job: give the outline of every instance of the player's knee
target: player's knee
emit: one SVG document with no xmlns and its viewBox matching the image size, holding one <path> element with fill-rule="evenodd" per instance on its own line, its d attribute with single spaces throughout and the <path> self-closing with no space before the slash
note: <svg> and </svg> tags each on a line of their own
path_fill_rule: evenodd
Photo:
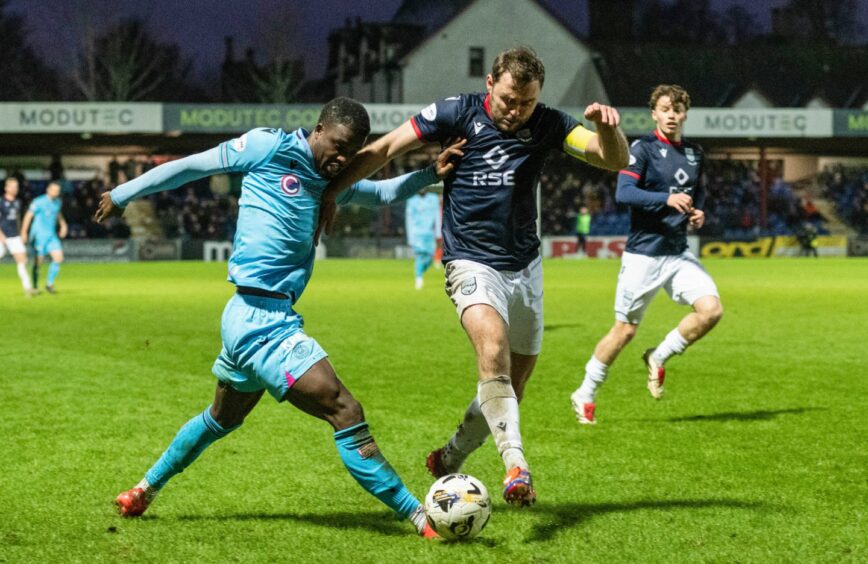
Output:
<svg viewBox="0 0 868 564">
<path fill-rule="evenodd" d="M 630 323 L 617 323 L 614 332 L 619 341 L 619 342 L 622 347 L 629 343 L 636 335 L 638 326 Z"/>
<path fill-rule="evenodd" d="M 722 303 L 718 300 L 710 300 L 709 303 L 703 304 L 703 307 L 697 312 L 701 317 L 706 326 L 712 327 L 718 323 L 722 318 L 723 312 Z"/>
<path fill-rule="evenodd" d="M 331 420 L 332 426 L 337 430 L 344 429 L 358 424 L 364 421 L 364 414 L 362 406 L 357 400 L 348 394 L 344 394 L 348 397 L 341 398 L 337 405 L 337 408 L 332 415 Z"/>
</svg>

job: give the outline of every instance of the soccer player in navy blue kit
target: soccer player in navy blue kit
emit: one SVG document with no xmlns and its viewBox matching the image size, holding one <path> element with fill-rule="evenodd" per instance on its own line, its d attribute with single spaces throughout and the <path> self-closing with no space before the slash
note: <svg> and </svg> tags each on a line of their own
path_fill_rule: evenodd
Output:
<svg viewBox="0 0 868 564">
<path fill-rule="evenodd" d="M 722 308 L 718 292 L 713 280 L 687 246 L 687 228 L 701 229 L 705 219 L 702 207 L 706 196 L 702 178 L 704 156 L 700 146 L 683 139 L 682 130 L 690 105 L 689 93 L 677 85 L 659 85 L 653 90 L 649 103 L 656 128 L 654 132 L 633 142 L 630 149 L 629 167 L 620 171 L 616 193 L 616 202 L 629 205 L 631 212 L 631 228 L 624 254 L 616 291 L 614 326 L 597 345 L 591 358 L 586 364 L 584 380 L 570 398 L 578 420 L 582 424 L 597 423 L 595 398 L 599 387 L 607 378 L 608 370 L 622 349 L 632 340 L 650 302 L 662 287 L 676 303 L 692 306 L 693 310 L 663 340 L 656 348 L 646 350 L 643 357 L 648 372 L 647 387 L 654 399 L 661 399 L 664 390 L 665 364 L 671 356 L 684 353 L 686 348 L 709 332 L 722 317 Z"/>
<path fill-rule="evenodd" d="M 425 520 L 424 508 L 408 490 L 381 453 L 369 431 L 361 405 L 340 382 L 321 345 L 303 331 L 303 318 L 293 309 L 311 277 L 315 257 L 314 240 L 321 194 L 330 179 L 342 170 L 362 146 L 371 128 L 363 105 L 343 97 L 325 104 L 314 131 L 296 130 L 256 129 L 207 151 L 161 165 L 103 195 L 95 218 L 99 221 L 120 213 L 129 202 L 152 193 L 176 188 L 188 182 L 214 174 L 244 172 L 237 229 L 229 265 L 229 279 L 237 289 L 224 310 L 221 326 L 223 348 L 211 369 L 218 382 L 213 403 L 180 428 L 173 441 L 136 486 L 118 496 L 115 503 L 122 516 L 139 517 L 166 483 L 192 463 L 208 446 L 238 428 L 266 391 L 278 401 L 285 401 L 333 426 L 337 450 L 351 476 L 365 489 L 404 518 L 409 518 L 422 536 L 437 536 Z M 353 185 L 339 202 L 370 206 L 384 205 L 405 200 L 425 186 L 435 183 L 454 167 L 447 159 L 462 154 L 454 145 L 441 153 L 435 164 L 423 170 L 380 182 L 361 181 Z"/>
<path fill-rule="evenodd" d="M 426 143 L 441 142 L 457 137 L 467 139 L 463 157 L 453 173 L 445 181 L 443 215 L 444 263 L 446 267 L 446 291 L 454 303 L 462 325 L 476 351 L 479 378 L 475 398 L 466 411 L 462 424 L 445 446 L 430 453 L 426 465 L 436 477 L 458 471 L 467 457 L 492 434 L 507 471 L 502 495 L 508 503 L 521 506 L 533 504 L 536 496 L 520 433 L 518 404 L 540 351 L 543 329 L 542 302 L 542 270 L 536 226 L 535 186 L 549 151 L 558 149 L 592 165 L 617 171 L 628 163 L 627 141 L 618 129 L 619 117 L 614 108 L 594 103 L 585 108 L 584 118 L 595 123 L 596 133 L 586 130 L 574 117 L 538 103 L 545 76 L 543 63 L 530 48 L 520 47 L 499 53 L 486 80 L 487 93 L 454 95 L 429 105 L 406 123 L 364 148 L 347 170 L 332 183 L 324 197 L 324 213 L 334 209 L 332 201 L 347 185 L 374 172 L 389 160 Z"/>
<path fill-rule="evenodd" d="M 21 213 L 21 202 L 17 198 L 19 187 L 17 178 L 10 177 L 4 180 L 4 192 L 0 202 L 0 259 L 8 251 L 16 262 L 17 270 L 26 297 L 32 296 L 33 292 L 29 276 L 26 270 L 27 256 L 26 248 L 20 235 L 19 220 Z"/>
</svg>

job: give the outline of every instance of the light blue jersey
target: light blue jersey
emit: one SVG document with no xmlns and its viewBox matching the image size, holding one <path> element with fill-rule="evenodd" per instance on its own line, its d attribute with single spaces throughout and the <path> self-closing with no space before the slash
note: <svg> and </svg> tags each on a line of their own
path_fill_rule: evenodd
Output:
<svg viewBox="0 0 868 564">
<path fill-rule="evenodd" d="M 441 219 L 439 196 L 435 193 L 429 192 L 425 194 L 417 194 L 406 201 L 405 220 L 408 245 L 415 247 L 418 241 L 426 241 L 440 237 Z"/>
<path fill-rule="evenodd" d="M 287 295 L 289 301 L 238 294 L 229 300 L 222 319 L 223 349 L 213 368 L 215 376 L 242 391 L 267 390 L 280 401 L 292 385 L 316 362 L 326 356 L 319 344 L 303 332 L 303 319 L 291 308 L 301 296 L 311 276 L 315 254 L 313 240 L 318 221 L 321 196 L 329 181 L 318 174 L 307 139 L 308 133 L 301 129 L 291 132 L 274 129 L 256 129 L 210 150 L 159 166 L 111 191 L 112 202 L 121 207 L 144 195 L 171 189 L 212 174 L 243 172 L 242 193 L 239 203 L 239 215 L 233 251 L 229 261 L 229 281 L 236 285 Z M 405 200 L 426 186 L 439 181 L 432 167 L 391 179 L 377 182 L 364 180 L 353 185 L 338 198 L 338 203 L 377 206 Z"/>
<path fill-rule="evenodd" d="M 236 139 L 222 143 L 214 149 L 158 167 L 110 192 L 113 202 L 122 207 L 137 197 L 172 188 L 208 175 L 233 172 L 244 172 L 238 222 L 233 251 L 229 261 L 229 281 L 239 286 L 253 287 L 288 295 L 294 303 L 298 301 L 311 275 L 315 251 L 313 241 L 318 220 L 321 195 L 329 181 L 317 172 L 306 137 L 308 133 L 302 129 L 287 133 L 281 130 L 260 128 L 253 130 Z M 438 181 L 433 169 L 429 168 L 382 182 L 360 181 L 342 194 L 337 203 L 368 206 L 385 205 L 395 201 L 405 200 L 423 187 Z"/>
<path fill-rule="evenodd" d="M 57 232 L 57 222 L 62 206 L 61 198 L 51 199 L 45 194 L 34 199 L 27 210 L 33 214 L 29 237 L 38 256 L 44 256 L 61 249 L 61 244 Z"/>
<path fill-rule="evenodd" d="M 57 220 L 61 210 L 62 203 L 60 198 L 52 199 L 45 194 L 36 198 L 32 201 L 28 210 L 33 214 L 33 219 L 31 225 L 31 233 L 35 236 L 45 237 L 56 236 Z"/>
</svg>

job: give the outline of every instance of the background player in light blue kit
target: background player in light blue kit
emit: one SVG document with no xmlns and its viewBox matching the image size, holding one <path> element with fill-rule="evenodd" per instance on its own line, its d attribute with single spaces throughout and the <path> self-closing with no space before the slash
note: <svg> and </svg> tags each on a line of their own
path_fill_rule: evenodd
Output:
<svg viewBox="0 0 868 564">
<path fill-rule="evenodd" d="M 32 273 L 33 290 L 38 290 L 39 267 L 46 256 L 50 256 L 51 261 L 46 282 L 46 292 L 55 293 L 55 282 L 60 271 L 60 265 L 64 259 L 60 238 L 65 238 L 68 230 L 67 224 L 60 212 L 62 204 L 61 197 L 61 187 L 59 183 L 53 181 L 48 184 L 45 194 L 34 199 L 24 217 L 21 235 L 24 244 L 31 242 L 34 248 L 35 255 Z"/>
<path fill-rule="evenodd" d="M 314 240 L 321 195 L 330 179 L 342 170 L 362 146 L 371 128 L 363 105 L 343 97 L 327 102 L 313 131 L 298 130 L 256 129 L 210 150 L 162 165 L 104 195 L 95 218 L 99 221 L 118 214 L 131 200 L 217 173 L 244 172 L 237 230 L 229 263 L 229 279 L 238 289 L 224 310 L 221 332 L 224 347 L 211 369 L 218 380 L 214 402 L 180 429 L 172 443 L 136 487 L 120 494 L 115 502 L 122 516 L 140 516 L 169 479 L 189 466 L 210 444 L 238 428 L 266 390 L 278 401 L 286 400 L 298 408 L 333 425 L 336 446 L 347 469 L 360 485 L 404 518 L 410 518 L 422 536 L 436 536 L 426 523 L 423 507 L 408 490 L 380 452 L 369 431 L 361 406 L 339 380 L 320 344 L 303 331 L 303 318 L 293 310 L 311 276 L 315 253 Z M 339 202 L 371 206 L 401 201 L 452 171 L 448 158 L 462 154 L 454 145 L 441 153 L 432 167 L 382 182 L 362 181 L 353 185 Z"/>
<path fill-rule="evenodd" d="M 405 214 L 407 241 L 414 253 L 414 263 L 415 289 L 421 289 L 424 285 L 424 274 L 432 264 L 437 244 L 437 240 L 441 235 L 441 212 L 439 195 L 435 192 L 424 190 L 407 200 Z"/>
</svg>

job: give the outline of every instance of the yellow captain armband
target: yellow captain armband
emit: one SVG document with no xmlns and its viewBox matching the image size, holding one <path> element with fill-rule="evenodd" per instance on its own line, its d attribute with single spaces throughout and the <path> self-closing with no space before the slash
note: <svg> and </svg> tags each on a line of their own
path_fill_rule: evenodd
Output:
<svg viewBox="0 0 868 564">
<path fill-rule="evenodd" d="M 568 134 L 563 143 L 563 150 L 568 154 L 584 161 L 586 160 L 586 149 L 589 142 L 595 133 L 587 129 L 582 125 L 578 125 Z"/>
</svg>

